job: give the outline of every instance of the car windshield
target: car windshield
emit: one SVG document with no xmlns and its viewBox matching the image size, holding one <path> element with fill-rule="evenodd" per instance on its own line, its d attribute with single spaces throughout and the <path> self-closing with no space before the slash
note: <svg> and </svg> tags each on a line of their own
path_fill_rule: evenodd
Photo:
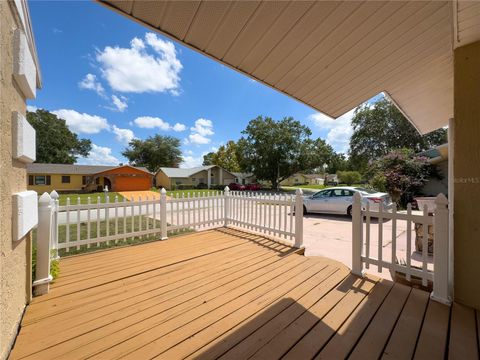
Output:
<svg viewBox="0 0 480 360">
<path fill-rule="evenodd" d="M 355 190 L 369 194 L 373 194 L 377 193 L 377 191 L 370 189 L 362 188 L 358 187 L 353 189 L 355 189 Z"/>
</svg>

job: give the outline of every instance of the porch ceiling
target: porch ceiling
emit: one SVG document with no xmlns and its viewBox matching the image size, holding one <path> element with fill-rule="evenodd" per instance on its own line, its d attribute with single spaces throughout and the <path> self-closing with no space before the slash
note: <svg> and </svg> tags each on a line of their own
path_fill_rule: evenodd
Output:
<svg viewBox="0 0 480 360">
<path fill-rule="evenodd" d="M 270 2 L 246 1 L 102 1 L 103 4 L 201 52 L 332 117 L 338 117 L 382 91 L 390 96 L 420 132 L 425 133 L 446 125 L 453 114 L 453 48 L 480 40 L 480 4 L 476 2 L 416 1 L 341 2 L 337 1 L 274 1 Z"/>
</svg>

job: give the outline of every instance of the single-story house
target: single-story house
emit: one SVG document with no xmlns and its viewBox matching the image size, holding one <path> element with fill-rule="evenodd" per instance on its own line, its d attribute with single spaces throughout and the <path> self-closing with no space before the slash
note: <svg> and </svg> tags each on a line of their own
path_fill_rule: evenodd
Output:
<svg viewBox="0 0 480 360">
<path fill-rule="evenodd" d="M 161 167 L 155 175 L 155 182 L 157 187 L 163 187 L 170 190 L 180 186 L 188 186 L 195 187 L 201 184 L 205 184 L 207 188 L 211 188 L 212 186 L 225 185 L 235 182 L 235 175 L 232 173 L 216 165 L 210 165 L 208 166 L 203 166 L 191 168 L 181 168 Z"/>
<path fill-rule="evenodd" d="M 297 173 L 280 182 L 280 185 L 285 186 L 292 186 L 300 184 L 322 185 L 324 182 L 324 175 L 322 174 L 309 174 Z"/>
<path fill-rule="evenodd" d="M 257 183 L 257 179 L 254 174 L 250 173 L 234 172 L 231 173 L 235 176 L 235 178 L 234 182 L 238 184 L 246 185 L 247 184 L 252 184 Z"/>
<path fill-rule="evenodd" d="M 441 177 L 440 179 L 436 178 L 430 178 L 424 186 L 421 191 L 424 195 L 429 196 L 435 196 L 441 193 L 448 194 L 448 143 L 446 143 L 435 147 L 426 151 L 419 153 L 418 155 L 427 157 L 430 163 L 435 165 Z"/>
<path fill-rule="evenodd" d="M 106 185 L 110 191 L 126 191 L 149 190 L 153 185 L 153 175 L 145 167 L 134 167 L 129 165 L 113 166 L 80 165 L 72 164 L 52 164 L 32 163 L 27 165 L 28 190 L 33 190 L 39 193 L 55 191 L 60 192 L 85 192 L 102 191 Z"/>
</svg>

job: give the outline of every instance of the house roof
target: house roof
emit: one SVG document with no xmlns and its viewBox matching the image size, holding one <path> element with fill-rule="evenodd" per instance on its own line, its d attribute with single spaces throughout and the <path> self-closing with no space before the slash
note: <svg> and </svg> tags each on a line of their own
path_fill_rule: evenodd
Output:
<svg viewBox="0 0 480 360">
<path fill-rule="evenodd" d="M 103 0 L 102 4 L 206 55 L 334 118 L 342 115 L 381 92 L 387 94 L 422 134 L 444 126 L 453 115 L 453 49 L 480 40 L 480 2 L 468 1 L 344 1 L 261 1 L 168 1 L 154 2 Z"/>
<path fill-rule="evenodd" d="M 431 163 L 435 164 L 444 161 L 448 160 L 448 143 L 446 143 L 427 150 L 422 152 L 418 153 L 418 155 L 427 157 Z"/>
<path fill-rule="evenodd" d="M 158 170 L 161 170 L 167 176 L 171 178 L 187 178 L 201 171 L 207 170 L 212 168 L 216 166 L 217 165 L 211 165 L 207 166 L 203 166 L 191 168 L 178 168 L 166 167 L 162 167 Z"/>
<path fill-rule="evenodd" d="M 114 166 L 86 165 L 68 164 L 53 164 L 33 163 L 31 164 L 27 164 L 27 173 L 32 174 L 70 174 L 89 175 L 98 173 L 113 169 L 119 167 L 126 166 L 130 165 Z M 149 173 L 151 173 L 144 167 L 132 167 Z"/>
</svg>

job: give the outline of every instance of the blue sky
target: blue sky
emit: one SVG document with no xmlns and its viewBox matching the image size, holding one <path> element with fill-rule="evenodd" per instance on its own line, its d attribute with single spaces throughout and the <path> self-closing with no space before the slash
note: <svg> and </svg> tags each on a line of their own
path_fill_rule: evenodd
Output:
<svg viewBox="0 0 480 360">
<path fill-rule="evenodd" d="M 181 139 L 185 162 L 182 166 L 189 167 L 201 164 L 203 154 L 215 149 L 229 140 L 237 140 L 250 119 L 263 115 L 279 119 L 285 116 L 292 116 L 311 128 L 314 136 L 324 138 L 338 151 L 345 152 L 351 132 L 349 124 L 352 111 L 334 121 L 306 106 L 210 59 L 164 37 L 93 2 L 41 2 L 31 1 L 30 8 L 43 82 L 43 87 L 34 101 L 29 101 L 30 109 L 37 107 L 52 111 L 66 120 L 69 127 L 81 137 L 91 139 L 94 145 L 90 156 L 77 162 L 87 164 L 116 164 L 127 161 L 120 154 L 132 137 L 143 139 L 153 134 L 172 135 Z"/>
</svg>

